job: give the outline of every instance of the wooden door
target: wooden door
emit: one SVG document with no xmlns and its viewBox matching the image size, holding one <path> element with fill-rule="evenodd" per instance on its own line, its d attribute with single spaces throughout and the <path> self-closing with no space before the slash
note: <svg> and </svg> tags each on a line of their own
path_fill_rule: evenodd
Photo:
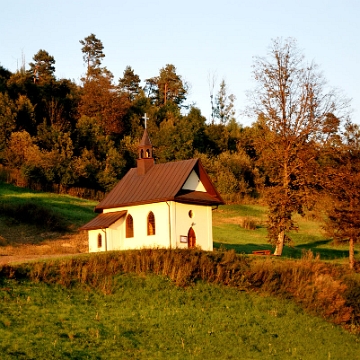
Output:
<svg viewBox="0 0 360 360">
<path fill-rule="evenodd" d="M 192 227 L 189 229 L 188 236 L 188 248 L 195 248 L 196 246 L 196 236 L 194 231 Z"/>
</svg>

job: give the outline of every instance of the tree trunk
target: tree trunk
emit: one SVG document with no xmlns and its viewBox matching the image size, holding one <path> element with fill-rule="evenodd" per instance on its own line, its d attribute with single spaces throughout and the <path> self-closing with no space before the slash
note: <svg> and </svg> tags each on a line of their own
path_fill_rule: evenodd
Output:
<svg viewBox="0 0 360 360">
<path fill-rule="evenodd" d="M 284 243 L 285 232 L 284 230 L 280 232 L 278 236 L 278 241 L 277 241 L 275 250 L 274 255 L 279 256 L 281 256 L 283 251 Z"/>
<path fill-rule="evenodd" d="M 349 243 L 349 265 L 350 269 L 353 269 L 354 267 L 354 240 L 351 236 L 350 238 Z"/>
</svg>

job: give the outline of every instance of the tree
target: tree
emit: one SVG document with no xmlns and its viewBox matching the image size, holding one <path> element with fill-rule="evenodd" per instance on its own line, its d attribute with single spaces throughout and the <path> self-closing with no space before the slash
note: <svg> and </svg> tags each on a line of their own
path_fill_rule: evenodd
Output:
<svg viewBox="0 0 360 360">
<path fill-rule="evenodd" d="M 54 57 L 50 55 L 47 51 L 41 49 L 33 57 L 34 63 L 29 63 L 30 68 L 30 72 L 33 76 L 34 83 L 42 85 L 49 83 L 55 79 L 54 72 L 55 74 L 55 65 L 54 67 L 55 62 Z"/>
<path fill-rule="evenodd" d="M 11 76 L 12 75 L 11 72 L 6 69 L 2 66 L 0 64 L 0 92 L 5 92 L 7 88 L 7 84 L 6 86 L 8 80 Z"/>
<path fill-rule="evenodd" d="M 227 86 L 224 79 L 220 82 L 220 88 L 215 99 L 215 107 L 213 110 L 213 117 L 218 119 L 221 124 L 226 124 L 235 119 L 235 114 L 236 112 L 234 106 L 234 102 L 236 98 L 233 94 L 227 95 Z"/>
<path fill-rule="evenodd" d="M 349 265 L 352 270 L 354 267 L 354 244 L 360 241 L 360 129 L 358 125 L 347 123 L 345 129 L 344 137 L 342 143 L 337 146 L 332 147 L 330 154 L 326 154 L 328 164 L 325 165 L 326 172 L 324 188 L 330 194 L 331 204 L 328 208 L 325 228 L 328 234 L 337 242 L 349 242 Z"/>
<path fill-rule="evenodd" d="M 78 109 L 80 116 L 95 117 L 105 130 L 107 134 L 122 134 L 124 130 L 122 119 L 127 111 L 130 105 L 126 95 L 117 93 L 113 81 L 113 74 L 105 68 L 101 68 L 101 60 L 104 56 L 102 42 L 97 38 L 92 34 L 79 42 L 83 45 L 82 50 L 84 54 L 84 61 L 87 63 L 88 69 L 86 78 L 82 79 L 83 83 L 83 87 Z"/>
<path fill-rule="evenodd" d="M 292 39 L 277 39 L 272 41 L 268 57 L 255 57 L 253 76 L 258 86 L 250 95 L 253 105 L 250 112 L 258 116 L 259 136 L 256 146 L 256 150 L 259 155 L 259 162 L 266 169 L 267 183 L 265 197 L 269 207 L 268 233 L 269 241 L 275 245 L 275 255 L 281 255 L 285 243 L 290 241 L 289 231 L 298 229 L 292 218 L 294 211 L 302 214 L 307 205 L 311 205 L 311 196 L 317 185 L 316 173 L 318 169 L 317 159 L 319 146 L 326 140 L 330 125 L 327 114 L 334 114 L 340 121 L 346 117 L 345 111 L 348 107 L 348 102 L 340 97 L 334 90 L 326 91 L 324 78 L 314 63 L 306 64 L 303 56 L 297 47 L 296 41 Z M 330 131 L 338 132 L 338 126 Z"/>
<path fill-rule="evenodd" d="M 146 81 L 145 91 L 147 91 L 149 96 L 152 100 L 155 105 L 160 106 L 166 105 L 169 101 L 173 103 L 180 107 L 186 99 L 188 89 L 188 85 L 182 80 L 181 76 L 176 73 L 176 67 L 171 64 L 167 64 L 165 67 L 160 69 L 159 76 L 148 79 Z"/>
<path fill-rule="evenodd" d="M 123 77 L 119 79 L 119 82 L 118 87 L 119 91 L 127 94 L 130 101 L 133 101 L 135 98 L 140 92 L 141 88 L 140 87 L 140 79 L 138 75 L 134 73 L 134 70 L 129 66 L 127 66 L 125 70 L 124 69 Z"/>
<path fill-rule="evenodd" d="M 94 34 L 91 34 L 83 40 L 78 41 L 83 45 L 82 49 L 84 62 L 87 64 L 87 78 L 91 77 L 97 74 L 101 71 L 101 59 L 105 57 L 103 50 L 104 48 L 101 40 L 97 39 Z"/>
<path fill-rule="evenodd" d="M 0 129 L 1 127 L 0 136 L 0 164 L 2 161 L 4 152 L 6 148 L 8 142 L 12 133 L 16 127 L 16 106 L 14 102 L 10 98 L 7 93 L 0 93 Z"/>
</svg>

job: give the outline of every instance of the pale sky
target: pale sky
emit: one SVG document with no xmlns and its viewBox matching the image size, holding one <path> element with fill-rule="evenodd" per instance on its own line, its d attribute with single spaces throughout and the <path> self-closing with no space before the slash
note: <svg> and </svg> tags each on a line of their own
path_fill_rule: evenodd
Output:
<svg viewBox="0 0 360 360">
<path fill-rule="evenodd" d="M 230 92 L 237 97 L 238 122 L 248 126 L 252 120 L 240 115 L 246 104 L 246 91 L 253 89 L 252 72 L 253 56 L 265 56 L 272 39 L 294 37 L 309 63 L 313 60 L 318 64 L 330 86 L 338 88 L 348 97 L 352 99 L 353 121 L 360 124 L 360 50 L 359 46 L 360 0 L 354 0 L 208 0 L 183 0 L 178 2 L 161 0 L 52 0 L 2 0 L 0 8 L 1 15 L 0 28 L 0 64 L 14 73 L 21 65 L 24 56 L 26 68 L 33 57 L 40 49 L 44 49 L 55 58 L 56 76 L 60 78 L 68 78 L 79 82 L 86 69 L 83 62 L 80 41 L 92 33 L 103 42 L 105 56 L 103 63 L 113 74 L 116 82 L 121 77 L 126 66 L 130 65 L 142 80 L 158 75 L 161 68 L 168 64 L 176 65 L 177 73 L 192 86 L 187 102 L 195 102 L 205 117 L 210 118 L 209 76 L 216 74 L 218 83 L 224 78 Z"/>
</svg>

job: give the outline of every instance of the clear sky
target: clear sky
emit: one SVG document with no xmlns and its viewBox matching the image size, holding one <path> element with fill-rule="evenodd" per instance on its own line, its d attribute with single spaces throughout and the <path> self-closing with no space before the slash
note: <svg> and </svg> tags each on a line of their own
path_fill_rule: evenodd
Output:
<svg viewBox="0 0 360 360">
<path fill-rule="evenodd" d="M 24 57 L 26 68 L 38 50 L 43 49 L 55 58 L 56 76 L 60 78 L 68 78 L 79 82 L 85 70 L 79 41 L 92 33 L 103 42 L 105 56 L 103 63 L 113 74 L 116 81 L 121 77 L 126 66 L 130 65 L 142 80 L 158 75 L 161 68 L 168 64 L 174 64 L 178 72 L 191 86 L 189 101 L 194 102 L 208 119 L 211 111 L 209 92 L 209 75 L 217 75 L 218 84 L 224 77 L 230 92 L 237 97 L 238 122 L 248 126 L 252 121 L 239 114 L 246 104 L 245 92 L 253 88 L 251 77 L 253 57 L 266 55 L 271 39 L 293 37 L 309 62 L 313 60 L 319 65 L 330 86 L 341 89 L 346 96 L 352 99 L 353 121 L 360 124 L 360 48 L 359 40 L 360 30 L 360 0 L 184 0 L 180 1 L 146 0 L 2 0 L 0 10 L 0 65 L 13 72 L 20 67 Z"/>
</svg>

